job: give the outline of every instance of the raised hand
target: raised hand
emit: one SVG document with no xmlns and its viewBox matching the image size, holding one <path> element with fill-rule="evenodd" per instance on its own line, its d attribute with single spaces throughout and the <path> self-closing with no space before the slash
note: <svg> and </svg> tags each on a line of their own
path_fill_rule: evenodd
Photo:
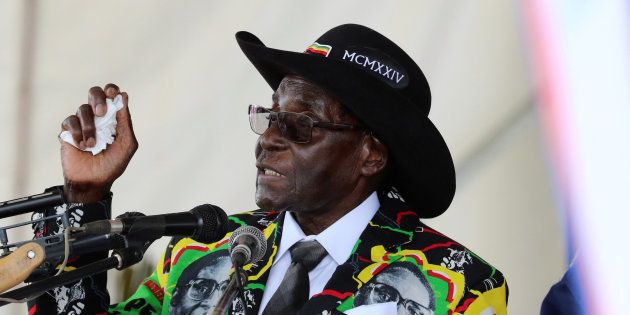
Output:
<svg viewBox="0 0 630 315">
<path fill-rule="evenodd" d="M 93 147 L 96 143 L 96 133 L 94 121 L 94 116 L 104 116 L 107 111 L 106 98 L 113 98 L 119 94 L 122 95 L 124 107 L 116 113 L 117 124 L 115 141 L 103 151 L 96 155 L 80 150 L 61 140 L 61 159 L 65 183 L 64 190 L 66 201 L 88 203 L 95 202 L 103 198 L 109 191 L 113 183 L 124 171 L 138 147 L 138 143 L 134 133 L 128 105 L 128 96 L 126 92 L 121 92 L 117 85 L 111 83 L 106 85 L 104 89 L 100 87 L 92 87 L 88 94 L 88 104 L 84 104 L 79 107 L 76 114 L 68 116 L 62 123 L 62 130 L 68 131 L 81 149 Z"/>
</svg>

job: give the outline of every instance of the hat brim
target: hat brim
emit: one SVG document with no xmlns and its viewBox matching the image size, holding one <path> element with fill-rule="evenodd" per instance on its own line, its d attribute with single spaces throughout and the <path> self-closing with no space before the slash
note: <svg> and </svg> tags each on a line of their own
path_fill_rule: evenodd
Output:
<svg viewBox="0 0 630 315">
<path fill-rule="evenodd" d="M 442 214 L 449 206 L 453 198 L 455 190 L 455 173 L 451 154 L 441 134 L 430 120 L 415 106 L 407 99 L 376 78 L 350 63 L 321 56 L 275 49 L 267 47 L 253 34 L 241 31 L 236 34 L 237 42 L 244 53 L 275 92 L 284 77 L 288 75 L 300 76 L 323 87 L 335 95 L 346 108 L 371 129 L 378 139 L 382 141 L 388 148 L 393 181 L 392 182 L 405 200 L 421 218 L 431 218 Z"/>
</svg>

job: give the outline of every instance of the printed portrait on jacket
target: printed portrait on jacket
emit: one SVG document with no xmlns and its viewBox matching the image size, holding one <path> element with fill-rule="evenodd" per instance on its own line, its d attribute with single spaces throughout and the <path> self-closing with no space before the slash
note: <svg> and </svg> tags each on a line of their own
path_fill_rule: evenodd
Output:
<svg viewBox="0 0 630 315">
<path fill-rule="evenodd" d="M 229 256 L 226 251 L 219 251 L 206 255 L 195 261 L 184 270 L 179 278 L 173 293 L 169 308 L 169 314 L 176 315 L 204 315 L 209 313 L 214 308 L 225 291 L 229 280 L 229 275 L 232 264 Z"/>
<path fill-rule="evenodd" d="M 432 289 L 424 275 L 419 271 L 417 266 L 409 262 L 398 262 L 389 266 L 382 271 L 359 289 L 354 300 L 354 307 L 378 303 L 396 302 L 399 315 L 433 315 L 435 310 L 435 297 Z"/>
</svg>

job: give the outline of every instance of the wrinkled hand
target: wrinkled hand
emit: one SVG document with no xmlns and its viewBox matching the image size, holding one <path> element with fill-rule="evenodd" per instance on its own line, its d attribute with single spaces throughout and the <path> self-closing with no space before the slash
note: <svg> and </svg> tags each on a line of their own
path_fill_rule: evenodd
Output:
<svg viewBox="0 0 630 315">
<path fill-rule="evenodd" d="M 96 132 L 94 120 L 95 116 L 104 116 L 107 111 L 106 98 L 112 99 L 119 94 L 122 95 L 124 107 L 116 113 L 117 124 L 115 141 L 103 151 L 95 156 L 89 152 L 82 151 L 61 140 L 61 157 L 64 179 L 64 194 L 68 202 L 92 203 L 102 199 L 109 191 L 113 183 L 124 171 L 138 147 L 138 143 L 134 133 L 128 105 L 128 95 L 124 92 L 120 93 L 119 87 L 111 83 L 106 85 L 104 89 L 100 87 L 93 87 L 89 90 L 88 99 L 88 104 L 84 104 L 79 107 L 77 113 L 66 118 L 62 123 L 62 130 L 69 131 L 75 141 L 81 149 L 93 147 L 96 143 Z"/>
</svg>

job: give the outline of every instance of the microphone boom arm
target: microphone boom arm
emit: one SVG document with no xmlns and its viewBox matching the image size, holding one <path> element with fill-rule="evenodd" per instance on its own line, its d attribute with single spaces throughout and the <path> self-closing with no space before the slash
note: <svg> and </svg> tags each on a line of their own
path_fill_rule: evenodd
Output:
<svg viewBox="0 0 630 315">
<path fill-rule="evenodd" d="M 97 261 L 74 270 L 66 272 L 44 279 L 5 293 L 0 296 L 0 307 L 12 302 L 21 302 L 32 299 L 54 288 L 74 282 L 86 277 L 113 269 L 122 270 L 138 262 L 142 259 L 144 253 L 152 241 L 145 241 L 141 242 L 132 242 L 129 247 L 113 251 L 110 257 Z"/>
<path fill-rule="evenodd" d="M 60 205 L 65 203 L 63 192 L 63 186 L 54 186 L 46 189 L 43 193 L 39 194 L 7 201 L 0 202 L 0 218 L 4 218 L 30 212 L 37 210 Z"/>
</svg>

